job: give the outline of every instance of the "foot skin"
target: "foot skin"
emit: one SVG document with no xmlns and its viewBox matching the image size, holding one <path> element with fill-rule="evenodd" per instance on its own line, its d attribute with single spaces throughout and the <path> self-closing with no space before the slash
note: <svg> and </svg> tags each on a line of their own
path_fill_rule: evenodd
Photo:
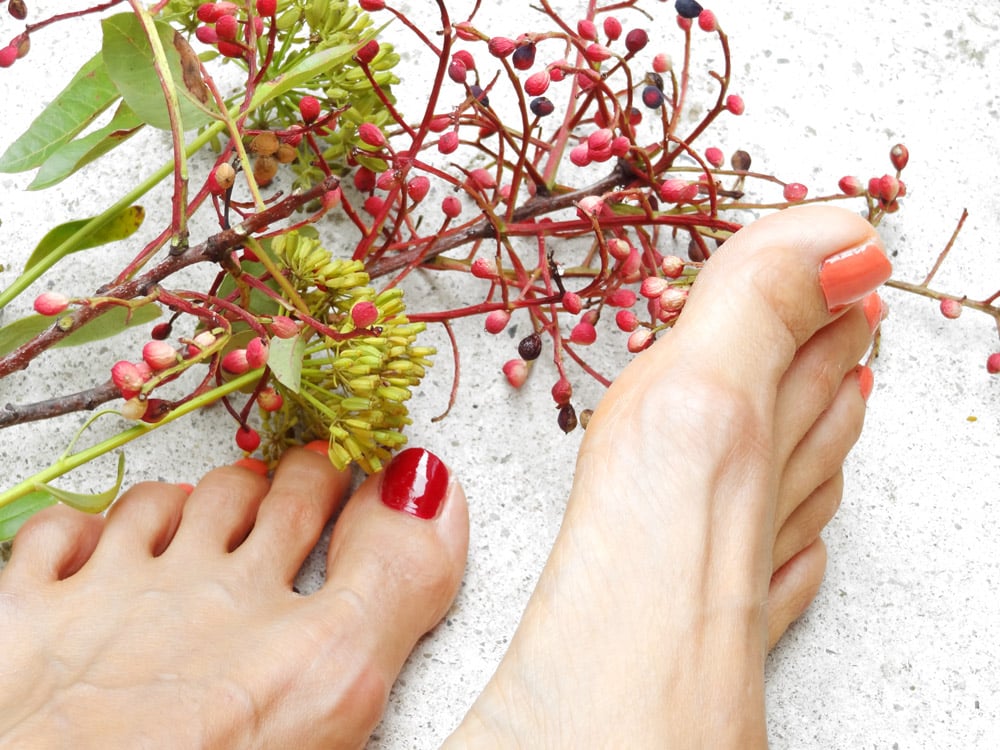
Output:
<svg viewBox="0 0 1000 750">
<path fill-rule="evenodd" d="M 766 651 L 814 597 L 825 567 L 825 550 L 817 535 L 836 510 L 842 493 L 841 464 L 859 435 L 871 381 L 868 369 L 856 367 L 880 318 L 881 302 L 869 292 L 887 278 L 890 269 L 871 227 L 857 216 L 830 207 L 807 207 L 769 216 L 734 236 L 705 267 L 675 328 L 624 370 L 589 423 L 564 524 L 510 648 L 490 683 L 445 747 L 450 748 L 766 747 L 763 674 Z"/>
<path fill-rule="evenodd" d="M 356 748 L 363 745 L 382 713 L 389 689 L 417 639 L 440 621 L 459 587 L 467 550 L 467 508 L 462 490 L 439 465 L 421 503 L 413 502 L 412 477 L 426 466 L 411 460 L 366 481 L 346 506 L 337 523 L 329 552 L 327 582 L 315 595 L 301 596 L 291 590 L 295 575 L 340 502 L 349 479 L 316 452 L 297 448 L 284 457 L 272 482 L 246 469 L 228 466 L 209 473 L 189 496 L 180 486 L 149 483 L 133 487 L 114 507 L 106 520 L 61 508 L 50 509 L 28 522 L 17 537 L 11 561 L 0 579 L 0 647 L 4 690 L 0 696 L 0 746 L 39 748 L 175 747 L 180 748 Z M 434 510 L 432 491 L 443 493 L 443 502 Z M 423 451 L 406 451 L 410 459 L 430 456 Z"/>
</svg>

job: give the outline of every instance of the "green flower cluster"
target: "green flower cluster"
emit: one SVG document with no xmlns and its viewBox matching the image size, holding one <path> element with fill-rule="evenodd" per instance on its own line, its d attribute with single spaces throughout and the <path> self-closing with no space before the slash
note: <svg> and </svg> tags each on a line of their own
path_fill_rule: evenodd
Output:
<svg viewBox="0 0 1000 750">
<path fill-rule="evenodd" d="M 333 258 L 318 241 L 293 232 L 273 239 L 271 247 L 310 309 L 310 314 L 345 338 L 335 338 L 315 332 L 303 342 L 300 376 L 295 388 L 279 382 L 284 401 L 281 411 L 264 415 L 269 448 L 276 455 L 289 443 L 321 438 L 328 440 L 330 459 L 340 469 L 355 461 L 367 472 L 376 472 L 391 458 L 391 452 L 407 442 L 402 430 L 411 423 L 406 403 L 424 375 L 435 349 L 416 345 L 416 339 L 426 326 L 406 319 L 402 290 L 396 288 L 375 292 L 360 262 Z M 360 329 L 352 313 L 359 304 L 378 310 L 371 323 Z"/>
</svg>

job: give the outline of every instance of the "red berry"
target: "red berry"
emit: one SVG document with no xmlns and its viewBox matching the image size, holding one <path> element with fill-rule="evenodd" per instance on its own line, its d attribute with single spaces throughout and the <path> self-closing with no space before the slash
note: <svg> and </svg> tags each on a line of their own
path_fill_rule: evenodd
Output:
<svg viewBox="0 0 1000 750">
<path fill-rule="evenodd" d="M 494 37 L 489 40 L 488 45 L 489 52 L 494 56 L 502 59 L 512 54 L 517 47 L 517 43 L 513 40 L 505 37 Z"/>
<path fill-rule="evenodd" d="M 379 315 L 379 311 L 376 305 L 370 301 L 360 301 L 355 303 L 351 310 L 352 321 L 357 328 L 367 328 L 375 323 L 378 319 Z"/>
<path fill-rule="evenodd" d="M 315 97 L 306 95 L 302 97 L 299 102 L 299 112 L 304 122 L 311 123 L 319 117 L 321 110 L 319 101 Z"/>
<path fill-rule="evenodd" d="M 224 371 L 234 374 L 242 374 L 246 372 L 250 369 L 246 349 L 240 348 L 229 351 L 222 359 L 221 366 Z"/>
<path fill-rule="evenodd" d="M 603 27 L 605 34 L 609 40 L 613 41 L 619 38 L 623 30 L 621 22 L 615 16 L 606 16 L 603 22 Z"/>
<path fill-rule="evenodd" d="M 803 183 L 789 183 L 784 186 L 783 195 L 786 201 L 794 202 L 804 200 L 808 193 L 808 189 Z"/>
<path fill-rule="evenodd" d="M 589 345 L 596 342 L 597 334 L 595 327 L 591 324 L 587 322 L 578 322 L 572 330 L 570 336 L 570 341 L 577 344 L 584 345 Z"/>
<path fill-rule="evenodd" d="M 269 342 L 265 339 L 261 337 L 255 337 L 248 342 L 246 349 L 246 357 L 249 368 L 256 369 L 266 365 L 269 357 Z"/>
<path fill-rule="evenodd" d="M 221 40 L 232 41 L 238 40 L 239 32 L 239 23 L 235 16 L 229 15 L 223 15 L 216 20 L 215 29 L 218 36 Z"/>
<path fill-rule="evenodd" d="M 385 8 L 385 4 L 384 0 L 359 0 L 359 6 L 364 10 L 368 12 L 374 12 L 382 10 Z"/>
<path fill-rule="evenodd" d="M 958 300 L 947 298 L 941 300 L 940 305 L 940 310 L 943 316 L 949 319 L 956 319 L 961 315 L 963 307 L 961 303 Z"/>
<path fill-rule="evenodd" d="M 625 309 L 621 309 L 616 314 L 616 324 L 619 329 L 625 332 L 634 332 L 638 326 L 638 318 L 631 310 Z"/>
<path fill-rule="evenodd" d="M 218 41 L 218 49 L 223 56 L 235 59 L 239 59 L 244 57 L 246 52 L 245 48 L 239 43 L 223 40 Z"/>
<path fill-rule="evenodd" d="M 734 115 L 742 115 L 745 110 L 745 104 L 742 98 L 738 95 L 729 95 L 726 99 L 725 105 L 727 110 Z"/>
<path fill-rule="evenodd" d="M 142 351 L 142 356 L 144 361 L 152 370 L 157 371 L 171 367 L 178 363 L 178 355 L 176 350 L 171 345 L 164 341 L 155 339 L 145 344 Z"/>
<path fill-rule="evenodd" d="M 613 52 L 606 46 L 596 43 L 591 43 L 584 51 L 584 56 L 590 63 L 597 63 L 605 61 L 609 59 L 613 56 Z"/>
<path fill-rule="evenodd" d="M 277 0 L 256 0 L 256 7 L 257 13 L 261 16 L 270 17 L 275 15 L 277 8 Z"/>
<path fill-rule="evenodd" d="M 562 406 L 566 405 L 571 399 L 573 390 L 571 384 L 565 377 L 561 377 L 551 389 L 552 396 L 557 405 Z"/>
<path fill-rule="evenodd" d="M 258 393 L 257 400 L 261 409 L 268 412 L 274 412 L 281 408 L 283 404 L 283 397 L 272 387 L 268 387 L 263 389 Z"/>
<path fill-rule="evenodd" d="M 361 64 L 369 64 L 375 59 L 380 51 L 380 46 L 377 40 L 372 39 L 368 42 L 356 53 L 355 57 Z"/>
<path fill-rule="evenodd" d="M 372 123 L 368 122 L 364 122 L 358 127 L 357 132 L 358 136 L 362 142 L 375 148 L 381 148 L 385 146 L 387 142 L 385 137 L 379 127 Z"/>
<path fill-rule="evenodd" d="M 69 298 L 59 293 L 53 292 L 43 292 L 34 300 L 33 307 L 36 312 L 44 316 L 53 316 L 58 315 L 67 309 L 69 304 Z"/>
<path fill-rule="evenodd" d="M 371 195 L 363 203 L 364 210 L 371 216 L 377 216 L 382 212 L 385 206 L 385 201 L 381 196 Z"/>
<path fill-rule="evenodd" d="M 196 15 L 199 20 L 205 23 L 214 23 L 224 13 L 218 4 L 210 2 L 202 4 L 197 8 Z"/>
<path fill-rule="evenodd" d="M 461 202 L 456 196 L 446 196 L 442 201 L 442 212 L 449 218 L 456 218 L 461 214 L 462 208 Z"/>
<path fill-rule="evenodd" d="M 609 241 L 607 244 L 608 251 L 611 256 L 617 260 L 622 261 L 626 260 L 630 255 L 633 249 L 629 242 L 620 238 L 616 238 Z"/>
<path fill-rule="evenodd" d="M 642 50 L 648 43 L 648 34 L 644 29 L 632 29 L 626 36 L 625 43 L 626 48 L 630 54 L 634 54 Z"/>
<path fill-rule="evenodd" d="M 631 307 L 637 300 L 637 295 L 630 289 L 620 288 L 610 293 L 606 296 L 605 301 L 609 306 L 625 308 Z"/>
<path fill-rule="evenodd" d="M 256 450 L 259 446 L 261 441 L 259 433 L 252 428 L 241 426 L 237 431 L 235 438 L 236 443 L 240 449 L 250 453 Z"/>
<path fill-rule="evenodd" d="M 722 166 L 724 162 L 724 155 L 721 149 L 714 147 L 708 147 L 705 152 L 705 160 L 712 166 L 718 168 Z"/>
<path fill-rule="evenodd" d="M 198 27 L 195 32 L 196 38 L 203 43 L 209 45 L 215 45 L 220 41 L 214 26 L 204 25 Z"/>
<path fill-rule="evenodd" d="M 454 58 L 450 63 L 447 70 L 448 75 L 451 80 L 460 84 L 465 83 L 467 76 L 468 70 L 464 63 Z"/>
<path fill-rule="evenodd" d="M 685 180 L 678 178 L 672 178 L 665 181 L 660 187 L 659 193 L 663 200 L 672 203 L 677 203 L 691 199 L 697 195 L 697 186 Z M 694 187 L 694 195 L 692 195 L 691 187 Z"/>
<path fill-rule="evenodd" d="M 111 378 L 113 383 L 119 390 L 122 396 L 127 399 L 131 399 L 139 393 L 145 381 L 145 379 L 135 363 L 123 360 L 114 364 L 111 369 Z"/>
<path fill-rule="evenodd" d="M 838 184 L 840 189 L 845 195 L 852 196 L 856 196 L 861 195 L 865 192 L 865 188 L 861 182 L 857 177 L 848 175 L 841 178 Z"/>
<path fill-rule="evenodd" d="M 540 96 L 549 88 L 551 77 L 547 68 L 533 74 L 526 79 L 524 83 L 524 89 L 527 94 L 531 96 Z"/>
<path fill-rule="evenodd" d="M 581 143 L 574 147 L 570 152 L 570 160 L 575 166 L 584 167 L 591 163 L 590 149 L 586 143 Z"/>
<path fill-rule="evenodd" d="M 155 340 L 164 340 L 169 337 L 172 331 L 172 326 L 168 321 L 155 325 L 151 331 L 151 338 Z"/>
<path fill-rule="evenodd" d="M 597 37 L 597 28 L 593 21 L 586 19 L 581 19 L 577 24 L 577 31 L 580 37 L 588 41 L 596 41 Z"/>
<path fill-rule="evenodd" d="M 374 172 L 368 168 L 363 166 L 358 168 L 352 177 L 355 188 L 360 192 L 365 193 L 371 192 L 375 187 L 377 178 Z"/>
<path fill-rule="evenodd" d="M 698 17 L 698 24 L 701 29 L 706 32 L 714 32 L 717 28 L 717 20 L 714 13 L 709 10 L 702 10 Z"/>
<path fill-rule="evenodd" d="M 574 315 L 580 312 L 582 308 L 582 301 L 578 294 L 572 292 L 568 292 L 563 295 L 562 301 L 563 305 L 567 312 Z"/>
<path fill-rule="evenodd" d="M 494 310 L 487 315 L 485 319 L 485 330 L 492 334 L 498 334 L 506 327 L 511 317 L 509 312 L 505 310 Z"/>
<path fill-rule="evenodd" d="M 453 55 L 453 59 L 461 62 L 465 66 L 467 70 L 475 70 L 476 68 L 475 59 L 469 51 L 465 50 L 458 50 Z"/>
<path fill-rule="evenodd" d="M 885 203 L 890 203 L 898 197 L 900 192 L 900 184 L 897 178 L 891 175 L 885 174 L 879 180 L 879 196 Z"/>
<path fill-rule="evenodd" d="M 17 47 L 13 45 L 8 46 L 0 49 L 0 68 L 8 68 L 15 62 L 18 57 L 18 51 Z"/>
<path fill-rule="evenodd" d="M 418 175 L 410 180 L 407 184 L 407 193 L 411 200 L 415 202 L 421 201 L 428 194 L 431 184 L 429 178 L 423 175 Z"/>
<path fill-rule="evenodd" d="M 895 144 L 890 151 L 890 159 L 895 169 L 900 171 L 904 169 L 908 163 L 909 155 L 907 147 L 902 144 Z"/>
<path fill-rule="evenodd" d="M 442 134 L 437 143 L 439 152 L 443 154 L 449 154 L 454 152 L 459 146 L 459 137 L 457 131 L 449 131 L 449 132 Z"/>
<path fill-rule="evenodd" d="M 1000 352 L 995 352 L 988 357 L 986 365 L 987 371 L 991 374 L 996 374 L 1000 373 Z"/>
</svg>

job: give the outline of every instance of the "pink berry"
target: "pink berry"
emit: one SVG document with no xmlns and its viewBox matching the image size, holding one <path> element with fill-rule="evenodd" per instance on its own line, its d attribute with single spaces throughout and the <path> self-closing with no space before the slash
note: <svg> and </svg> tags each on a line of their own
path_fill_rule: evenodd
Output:
<svg viewBox="0 0 1000 750">
<path fill-rule="evenodd" d="M 489 52 L 494 56 L 500 58 L 504 58 L 513 53 L 518 44 L 513 40 L 505 37 L 494 37 L 489 40 L 488 45 Z"/>
<path fill-rule="evenodd" d="M 481 192 L 495 188 L 497 185 L 494 173 L 483 168 L 477 168 L 470 171 L 468 175 L 469 184 L 473 189 Z"/>
<path fill-rule="evenodd" d="M 569 380 L 562 376 L 554 385 L 551 390 L 552 397 L 557 405 L 563 406 L 569 402 L 572 396 L 573 390 Z"/>
<path fill-rule="evenodd" d="M 608 251 L 611 256 L 617 260 L 622 261 L 627 260 L 633 249 L 629 242 L 620 238 L 615 238 L 607 242 Z"/>
<path fill-rule="evenodd" d="M 272 316 L 270 327 L 271 333 L 278 338 L 287 339 L 295 336 L 299 333 L 298 325 L 289 317 L 281 315 Z"/>
<path fill-rule="evenodd" d="M 724 162 L 724 155 L 721 149 L 714 147 L 708 147 L 705 152 L 705 159 L 713 167 L 718 168 L 722 166 Z"/>
<path fill-rule="evenodd" d="M 459 142 L 459 137 L 457 131 L 449 131 L 449 132 L 442 134 L 438 141 L 438 149 L 441 154 L 449 154 L 453 152 L 458 148 Z"/>
<path fill-rule="evenodd" d="M 229 15 L 223 15 L 216 20 L 215 27 L 219 39 L 232 42 L 237 40 L 239 33 L 239 23 L 235 16 Z"/>
<path fill-rule="evenodd" d="M 275 15 L 277 8 L 277 0 L 256 0 L 256 7 L 257 13 L 261 16 L 270 17 Z"/>
<path fill-rule="evenodd" d="M 685 263 L 680 257 L 673 255 L 667 255 L 662 258 L 660 265 L 661 270 L 665 277 L 672 279 L 679 278 L 683 273 L 685 267 Z"/>
<path fill-rule="evenodd" d="M 531 96 L 540 96 L 549 88 L 551 77 L 547 68 L 533 74 L 526 79 L 524 85 L 525 93 Z"/>
<path fill-rule="evenodd" d="M 240 43 L 220 39 L 217 45 L 220 53 L 224 56 L 234 59 L 241 59 L 245 57 L 246 50 Z"/>
<path fill-rule="evenodd" d="M 222 358 L 221 366 L 224 371 L 234 374 L 241 374 L 245 373 L 250 369 L 246 349 L 242 348 L 238 348 L 230 351 Z"/>
<path fill-rule="evenodd" d="M 591 163 L 590 150 L 586 143 L 581 143 L 574 147 L 570 152 L 570 160 L 575 166 L 584 167 Z"/>
<path fill-rule="evenodd" d="M 216 3 L 209 2 L 199 5 L 196 11 L 196 15 L 199 20 L 205 23 L 215 23 L 218 18 L 225 13 L 221 3 Z"/>
<path fill-rule="evenodd" d="M 374 324 L 378 319 L 379 315 L 379 311 L 376 305 L 370 301 L 359 301 L 352 307 L 351 312 L 352 320 L 356 328 L 367 328 Z"/>
<path fill-rule="evenodd" d="M 251 370 L 266 366 L 269 356 L 269 343 L 266 338 L 259 337 L 255 337 L 248 342 L 246 349 L 246 357 L 248 365 Z"/>
<path fill-rule="evenodd" d="M 900 188 L 900 184 L 898 179 L 892 175 L 886 174 L 879 179 L 879 197 L 887 203 L 891 203 L 899 196 Z"/>
<path fill-rule="evenodd" d="M 608 39 L 612 41 L 617 40 L 620 36 L 623 30 L 621 22 L 615 16 L 606 16 L 603 22 L 603 26 L 604 32 Z"/>
<path fill-rule="evenodd" d="M 283 398 L 281 394 L 276 391 L 273 387 L 268 387 L 261 390 L 258 394 L 257 401 L 260 408 L 267 412 L 273 412 L 279 410 L 283 404 Z"/>
<path fill-rule="evenodd" d="M 591 324 L 587 322 L 579 322 L 573 328 L 570 335 L 570 341 L 577 344 L 584 345 L 589 345 L 596 341 L 597 335 L 596 328 Z"/>
<path fill-rule="evenodd" d="M 155 339 L 146 343 L 143 348 L 142 353 L 143 360 L 152 370 L 157 371 L 171 367 L 178 363 L 178 355 L 174 347 L 164 341 Z"/>
<path fill-rule="evenodd" d="M 804 200 L 808 193 L 808 189 L 803 183 L 789 183 L 784 186 L 783 195 L 786 201 L 794 202 Z"/>
<path fill-rule="evenodd" d="M 251 453 L 259 447 L 261 440 L 259 433 L 255 430 L 249 427 L 241 426 L 237 431 L 235 438 L 235 442 L 241 450 Z"/>
<path fill-rule="evenodd" d="M 688 294 L 686 290 L 671 287 L 664 290 L 658 299 L 661 310 L 669 312 L 677 312 L 682 309 L 686 301 Z"/>
<path fill-rule="evenodd" d="M 591 43 L 584 51 L 584 56 L 588 62 L 595 63 L 599 63 L 610 59 L 614 53 L 607 47 L 598 43 Z"/>
<path fill-rule="evenodd" d="M 706 32 L 714 32 L 717 28 L 717 20 L 715 15 L 712 11 L 705 9 L 698 16 L 698 24 L 701 29 Z"/>
<path fill-rule="evenodd" d="M 1000 352 L 995 352 L 988 357 L 986 365 L 987 371 L 991 374 L 996 374 L 1000 373 Z"/>
<path fill-rule="evenodd" d="M 842 193 L 849 196 L 857 196 L 862 195 L 865 191 L 864 186 L 857 177 L 848 175 L 841 178 L 838 184 L 838 186 Z"/>
<path fill-rule="evenodd" d="M 956 319 L 961 315 L 963 307 L 961 303 L 957 300 L 949 298 L 941 299 L 940 306 L 940 310 L 943 316 L 949 319 Z"/>
<path fill-rule="evenodd" d="M 201 25 L 195 31 L 195 35 L 198 40 L 207 45 L 216 45 L 219 41 L 218 35 L 214 27 L 209 25 Z"/>
<path fill-rule="evenodd" d="M 487 315 L 485 319 L 485 330 L 494 335 L 500 333 L 507 325 L 511 317 L 509 312 L 505 310 L 494 310 Z"/>
<path fill-rule="evenodd" d="M 571 314 L 578 314 L 582 308 L 582 301 L 578 294 L 572 292 L 568 292 L 563 295 L 562 302 L 565 309 Z"/>
<path fill-rule="evenodd" d="M 652 66 L 655 73 L 662 74 L 669 72 L 672 68 L 672 61 L 669 55 L 665 53 L 659 53 L 653 57 Z"/>
<path fill-rule="evenodd" d="M 638 318 L 631 310 L 625 309 L 621 309 L 616 314 L 615 320 L 618 328 L 624 332 L 632 333 L 638 326 Z"/>
<path fill-rule="evenodd" d="M 465 66 L 467 70 L 475 70 L 476 68 L 475 60 L 472 54 L 467 50 L 458 50 L 453 55 L 453 59 L 461 62 Z"/>
<path fill-rule="evenodd" d="M 733 94 L 735 95 L 730 95 L 726 98 L 725 105 L 726 109 L 731 113 L 735 115 L 742 115 L 745 110 L 745 104 L 741 96 Z"/>
<path fill-rule="evenodd" d="M 431 184 L 429 178 L 423 175 L 418 175 L 410 180 L 407 184 L 407 194 L 413 202 L 420 202 L 425 197 L 429 191 Z"/>
<path fill-rule="evenodd" d="M 637 300 L 637 295 L 631 289 L 621 288 L 610 293 L 606 296 L 605 301 L 609 306 L 615 307 L 628 308 L 634 305 Z"/>
<path fill-rule="evenodd" d="M 495 266 L 491 261 L 481 257 L 475 259 L 471 265 L 471 273 L 473 277 L 484 279 L 492 279 L 495 275 Z"/>
<path fill-rule="evenodd" d="M 618 136 L 612 141 L 610 149 L 613 156 L 620 158 L 626 156 L 631 149 L 632 143 L 628 137 L 624 136 Z"/>
<path fill-rule="evenodd" d="M 582 19 L 577 22 L 577 31 L 580 37 L 588 41 L 596 41 L 597 37 L 597 28 L 593 21 L 586 19 Z"/>
<path fill-rule="evenodd" d="M 385 137 L 379 127 L 369 122 L 365 122 L 360 125 L 357 130 L 358 136 L 363 143 L 376 148 L 381 148 L 385 146 L 387 142 Z"/>
<path fill-rule="evenodd" d="M 453 123 L 453 118 L 448 115 L 438 115 L 431 119 L 428 124 L 428 128 L 431 132 L 440 133 L 447 129 Z"/>
<path fill-rule="evenodd" d="M 449 64 L 447 71 L 449 77 L 453 82 L 461 84 L 465 83 L 468 73 L 468 69 L 462 61 L 455 59 L 453 59 Z"/>
<path fill-rule="evenodd" d="M 637 353 L 642 351 L 649 346 L 653 335 L 649 329 L 644 328 L 633 331 L 628 339 L 627 346 L 629 352 L 633 353 Z"/>
<path fill-rule="evenodd" d="M 446 196 L 442 201 L 442 211 L 447 217 L 452 219 L 456 218 L 461 214 L 462 208 L 461 200 L 454 196 Z"/>
<path fill-rule="evenodd" d="M 188 348 L 188 356 L 193 357 L 212 346 L 216 341 L 215 335 L 208 331 L 202 331 L 195 336 Z"/>
<path fill-rule="evenodd" d="M 503 365 L 502 370 L 510 385 L 515 388 L 520 388 L 526 381 L 529 371 L 528 363 L 522 359 L 516 358 L 508 361 Z"/>
<path fill-rule="evenodd" d="M 122 360 L 114 364 L 111 369 L 111 378 L 113 383 L 119 390 L 122 396 L 127 399 L 131 399 L 139 393 L 145 381 L 141 372 L 135 364 L 128 361 Z"/>
<path fill-rule="evenodd" d="M 583 219 L 589 219 L 598 217 L 605 213 L 606 207 L 605 200 L 600 196 L 586 196 L 577 203 L 577 215 Z"/>
<path fill-rule="evenodd" d="M 665 279 L 655 276 L 650 276 L 644 279 L 640 287 L 640 294 L 647 299 L 654 299 L 660 297 L 663 293 L 669 289 L 669 282 Z"/>
<path fill-rule="evenodd" d="M 299 102 L 299 112 L 304 122 L 311 123 L 319 117 L 321 110 L 320 101 L 315 97 L 307 95 L 302 97 Z"/>
<path fill-rule="evenodd" d="M 69 298 L 59 293 L 53 292 L 43 292 L 34 300 L 33 307 L 36 312 L 44 316 L 52 316 L 59 315 L 67 309 L 69 304 Z"/>
<path fill-rule="evenodd" d="M 690 185 L 686 180 L 675 178 L 671 178 L 663 182 L 659 191 L 661 198 L 665 201 L 672 203 L 678 203 L 684 201 L 690 193 L 689 189 Z"/>
</svg>

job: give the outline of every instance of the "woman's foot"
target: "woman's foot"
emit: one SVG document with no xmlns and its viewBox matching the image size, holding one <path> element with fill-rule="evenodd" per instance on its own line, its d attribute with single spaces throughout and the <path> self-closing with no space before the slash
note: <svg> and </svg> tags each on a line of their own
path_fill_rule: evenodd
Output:
<svg viewBox="0 0 1000 750">
<path fill-rule="evenodd" d="M 825 265 L 822 288 L 817 278 L 823 258 L 876 242 L 868 224 L 842 211 L 813 207 L 775 215 L 735 237 L 704 272 L 677 328 L 627 369 L 590 422 L 564 527 L 507 658 L 450 742 L 477 747 L 683 747 L 763 744 L 763 654 L 814 596 L 824 569 L 824 550 L 817 536 L 840 502 L 840 465 L 860 430 L 870 373 L 854 371 L 880 315 L 876 297 L 829 314 L 827 307 L 859 299 L 887 276 L 888 264 L 877 249 Z M 236 467 L 212 471 L 191 495 L 167 485 L 139 485 L 121 500 L 106 520 L 50 509 L 25 526 L 0 584 L 0 646 L 5 654 L 6 694 L 0 697 L 0 741 L 37 748 L 132 746 L 169 739 L 171 746 L 356 747 L 363 742 L 382 709 L 389 686 L 415 640 L 443 615 L 458 588 L 467 542 L 466 504 L 460 489 L 437 470 L 417 495 L 445 494 L 436 515 L 428 520 L 385 508 L 378 496 L 406 500 L 416 475 L 426 476 L 429 454 L 414 451 L 360 488 L 336 525 L 326 586 L 308 598 L 291 592 L 294 574 L 335 508 L 347 481 L 320 457 L 299 449 L 284 459 L 272 484 Z"/>
<path fill-rule="evenodd" d="M 766 746 L 763 673 L 766 651 L 814 596 L 824 569 L 825 551 L 817 536 L 840 503 L 842 462 L 860 433 L 872 373 L 857 366 L 881 317 L 881 303 L 870 292 L 888 277 L 890 268 L 871 227 L 858 217 L 833 208 L 811 206 L 770 216 L 733 237 L 705 268 L 675 329 L 629 366 L 612 387 L 591 420 L 579 456 L 570 503 L 554 549 L 510 647 L 497 672 L 446 747 L 533 748 L 745 748 Z"/>
<path fill-rule="evenodd" d="M 436 624 L 453 601 L 465 564 L 468 528 L 465 495 L 436 458 L 423 451 L 406 451 L 380 476 L 369 478 L 348 502 L 336 525 L 330 547 L 326 585 L 312 596 L 292 592 L 294 576 L 339 504 L 349 477 L 334 470 L 325 455 L 297 448 L 284 456 L 272 482 L 244 468 L 228 467 L 209 472 L 190 496 L 177 485 L 144 484 L 134 487 L 114 506 L 107 520 L 62 508 L 49 509 L 27 523 L 16 539 L 13 555 L 0 580 L 0 674 L 0 746 L 23 748 L 354 748 L 362 746 L 381 716 L 389 689 L 417 639 Z"/>
</svg>

